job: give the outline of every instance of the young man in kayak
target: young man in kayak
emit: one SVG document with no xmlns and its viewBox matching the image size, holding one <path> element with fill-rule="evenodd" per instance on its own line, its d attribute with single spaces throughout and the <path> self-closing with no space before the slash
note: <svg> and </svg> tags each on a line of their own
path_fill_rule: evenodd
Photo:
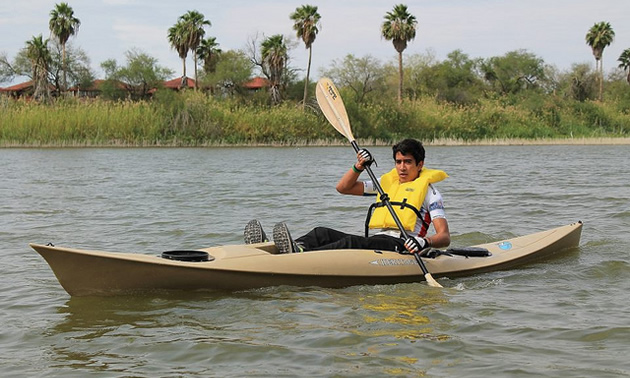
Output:
<svg viewBox="0 0 630 378">
<path fill-rule="evenodd" d="M 280 253 L 290 253 L 317 250 L 340 249 L 366 249 L 400 251 L 406 250 L 412 253 L 416 253 L 431 247 L 441 248 L 450 245 L 450 233 L 443 205 L 442 196 L 433 184 L 447 178 L 446 172 L 424 168 L 425 150 L 421 143 L 414 139 L 406 139 L 392 147 L 395 167 L 380 178 L 380 184 L 392 203 L 398 217 L 410 237 L 405 241 L 387 207 L 378 205 L 372 215 L 369 225 L 370 229 L 379 229 L 377 233 L 368 237 L 349 234 L 325 227 L 316 227 L 305 235 L 293 240 L 285 223 L 281 222 L 275 225 L 273 231 L 273 239 Z M 359 181 L 358 179 L 363 170 L 373 162 L 371 154 L 363 148 L 357 155 L 357 161 L 342 177 L 335 188 L 342 194 L 361 195 L 378 195 L 375 185 L 371 180 Z M 266 241 L 266 236 L 258 220 L 252 220 L 246 225 L 244 234 L 246 244 Z M 432 222 L 436 233 L 429 237 L 427 232 Z"/>
</svg>

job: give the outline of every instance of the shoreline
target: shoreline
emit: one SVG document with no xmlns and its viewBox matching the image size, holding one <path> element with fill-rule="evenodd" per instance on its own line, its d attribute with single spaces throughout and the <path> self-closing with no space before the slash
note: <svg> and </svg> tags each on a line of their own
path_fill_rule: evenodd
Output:
<svg viewBox="0 0 630 378">
<path fill-rule="evenodd" d="M 437 146 L 508 146 L 531 145 L 630 145 L 630 137 L 576 137 L 572 138 L 553 138 L 531 139 L 505 138 L 501 138 L 478 140 L 473 141 L 455 140 L 451 140 L 447 139 L 443 140 L 438 139 L 431 142 L 426 143 L 426 145 Z"/>
<path fill-rule="evenodd" d="M 88 141 L 80 141 L 45 143 L 24 143 L 0 142 L 0 149 L 25 148 L 197 148 L 220 147 L 224 148 L 261 147 L 328 147 L 347 146 L 348 142 L 344 140 L 318 140 L 316 141 L 283 141 L 264 143 L 227 143 L 223 142 L 189 143 L 174 141 L 166 143 L 156 142 L 129 143 L 118 141 L 112 141 L 108 143 L 95 143 Z M 449 139 L 441 138 L 426 142 L 422 141 L 425 146 L 455 147 L 460 146 L 525 146 L 548 145 L 630 145 L 630 137 L 580 137 L 578 138 L 554 138 L 532 139 L 506 138 L 493 138 L 478 140 Z M 363 146 L 388 146 L 393 143 L 389 141 L 363 139 L 357 139 L 358 143 Z"/>
</svg>

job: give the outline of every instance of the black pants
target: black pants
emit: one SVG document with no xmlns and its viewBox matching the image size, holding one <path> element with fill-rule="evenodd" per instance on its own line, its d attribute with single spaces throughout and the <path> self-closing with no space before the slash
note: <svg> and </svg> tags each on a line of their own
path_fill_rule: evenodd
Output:
<svg viewBox="0 0 630 378">
<path fill-rule="evenodd" d="M 294 240 L 301 245 L 303 245 L 305 251 L 314 250 L 339 249 L 367 249 L 393 251 L 404 251 L 404 239 L 386 235 L 376 235 L 368 237 L 353 235 L 338 231 L 330 228 L 322 227 L 317 227 L 306 234 Z"/>
</svg>

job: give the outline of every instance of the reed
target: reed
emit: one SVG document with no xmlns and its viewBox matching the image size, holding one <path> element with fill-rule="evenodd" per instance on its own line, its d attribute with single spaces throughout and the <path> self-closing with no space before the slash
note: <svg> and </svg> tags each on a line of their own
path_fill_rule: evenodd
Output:
<svg viewBox="0 0 630 378">
<path fill-rule="evenodd" d="M 159 141 L 159 131 L 162 127 L 163 119 L 162 115 L 154 110 L 153 106 L 145 102 L 128 102 L 86 101 L 64 100 L 51 105 L 21 102 L 16 102 L 3 111 L 3 115 L 0 119 L 0 140 L 5 143 L 32 145 L 69 144 L 144 144 Z"/>
<path fill-rule="evenodd" d="M 356 134 L 362 137 L 374 137 L 392 140 L 407 136 L 413 136 L 424 140 L 451 139 L 467 141 L 502 139 L 511 139 L 580 138 L 627 137 L 630 130 L 630 113 L 618 111 L 616 103 L 579 103 L 548 96 L 533 102 L 521 101 L 515 104 L 506 102 L 502 99 L 482 99 L 476 105 L 462 106 L 437 101 L 429 97 L 423 97 L 413 101 L 404 102 L 401 107 L 389 102 L 374 103 L 362 106 L 350 106 L 351 119 L 360 119 L 360 125 Z"/>
<path fill-rule="evenodd" d="M 164 91 L 150 101 L 122 101 L 63 99 L 47 105 L 3 98 L 0 102 L 0 146 L 171 146 L 238 145 L 337 144 L 344 143 L 315 107 L 305 110 L 290 101 L 274 108 L 239 99 L 218 99 L 200 92 L 190 91 L 179 93 Z M 453 141 L 464 144 L 496 140 L 581 140 L 628 136 L 630 128 L 630 112 L 614 101 L 606 102 L 575 102 L 551 96 L 541 96 L 510 101 L 504 98 L 479 100 L 475 105 L 459 106 L 438 101 L 431 97 L 423 97 L 398 104 L 393 101 L 380 99 L 376 101 L 357 103 L 350 97 L 344 97 L 355 136 L 366 144 L 386 144 L 404 137 L 414 137 L 426 141 Z"/>
</svg>

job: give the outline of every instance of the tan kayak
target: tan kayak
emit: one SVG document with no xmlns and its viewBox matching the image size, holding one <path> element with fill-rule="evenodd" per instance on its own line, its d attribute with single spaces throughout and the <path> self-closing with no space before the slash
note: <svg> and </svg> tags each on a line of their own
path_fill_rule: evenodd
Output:
<svg viewBox="0 0 630 378">
<path fill-rule="evenodd" d="M 47 261 L 63 288 L 72 296 L 99 295 L 111 295 L 158 290 L 239 290 L 284 285 L 300 286 L 339 287 L 369 284 L 388 284 L 424 281 L 420 267 L 413 256 L 394 252 L 367 250 L 334 250 L 287 254 L 278 254 L 273 242 L 260 244 L 219 246 L 190 251 L 169 251 L 156 255 L 94 251 L 33 244 L 29 244 Z M 435 278 L 465 276 L 489 271 L 507 269 L 549 256 L 564 249 L 577 247 L 580 241 L 582 222 L 572 224 L 516 238 L 479 245 L 466 249 L 453 249 L 422 258 L 427 268 Z M 462 255 L 471 253 L 480 257 Z"/>
</svg>

